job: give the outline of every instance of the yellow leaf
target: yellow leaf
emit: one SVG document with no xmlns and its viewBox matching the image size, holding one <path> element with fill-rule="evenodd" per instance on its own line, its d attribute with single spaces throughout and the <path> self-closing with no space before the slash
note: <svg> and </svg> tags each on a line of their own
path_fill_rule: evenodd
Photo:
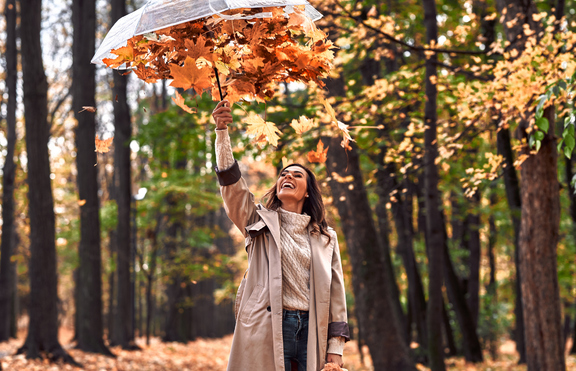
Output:
<svg viewBox="0 0 576 371">
<path fill-rule="evenodd" d="M 312 128 L 314 125 L 314 121 L 304 116 L 300 116 L 299 120 L 293 119 L 291 123 L 291 125 L 298 134 L 301 135 L 305 132 Z"/>
<path fill-rule="evenodd" d="M 84 199 L 80 200 L 77 201 L 77 202 L 79 206 L 82 206 L 86 204 L 86 200 Z"/>
<path fill-rule="evenodd" d="M 260 116 L 253 112 L 251 112 L 249 116 L 246 118 L 245 123 L 248 124 L 248 128 L 246 129 L 246 133 L 250 135 L 256 135 L 258 143 L 261 143 L 265 140 L 274 146 L 277 146 L 280 132 L 274 123 L 263 120 Z"/>
</svg>

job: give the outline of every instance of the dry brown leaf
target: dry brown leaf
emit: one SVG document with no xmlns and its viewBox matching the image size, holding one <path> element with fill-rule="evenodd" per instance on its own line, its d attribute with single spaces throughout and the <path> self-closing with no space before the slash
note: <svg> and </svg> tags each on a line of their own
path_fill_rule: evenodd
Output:
<svg viewBox="0 0 576 371">
<path fill-rule="evenodd" d="M 318 142 L 316 151 L 310 151 L 307 156 L 309 162 L 314 163 L 325 163 L 327 159 L 327 152 L 329 147 L 324 148 L 324 144 L 320 139 Z"/>
<path fill-rule="evenodd" d="M 99 153 L 105 153 L 109 152 L 113 139 L 113 137 L 103 140 L 99 139 L 99 135 L 96 135 L 95 142 L 96 149 L 95 151 Z"/>
<path fill-rule="evenodd" d="M 92 106 L 82 106 L 82 111 L 81 109 L 78 113 L 84 112 L 85 111 L 92 112 L 92 113 L 96 112 L 96 108 Z"/>
</svg>

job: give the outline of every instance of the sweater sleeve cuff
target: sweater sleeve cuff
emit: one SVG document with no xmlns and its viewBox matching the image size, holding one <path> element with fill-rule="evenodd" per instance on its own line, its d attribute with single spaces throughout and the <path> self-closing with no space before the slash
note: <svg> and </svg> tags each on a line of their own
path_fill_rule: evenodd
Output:
<svg viewBox="0 0 576 371">
<path fill-rule="evenodd" d="M 229 169 L 233 166 L 235 162 L 232 149 L 229 135 L 227 129 L 222 129 L 220 130 L 216 129 L 216 139 L 215 143 L 216 159 L 216 163 L 219 170 L 222 171 Z"/>
<path fill-rule="evenodd" d="M 333 337 L 328 340 L 328 346 L 327 353 L 341 355 L 342 357 L 345 341 L 344 337 L 339 336 L 337 337 Z"/>
</svg>

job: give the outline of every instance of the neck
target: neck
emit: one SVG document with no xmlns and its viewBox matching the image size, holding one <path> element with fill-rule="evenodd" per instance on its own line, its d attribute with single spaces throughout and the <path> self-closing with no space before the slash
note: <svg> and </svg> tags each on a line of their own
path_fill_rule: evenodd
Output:
<svg viewBox="0 0 576 371">
<path fill-rule="evenodd" d="M 285 211 L 293 212 L 299 214 L 303 213 L 302 212 L 303 206 L 304 201 L 288 201 L 284 202 L 284 200 L 281 204 L 282 209 L 287 210 Z"/>
</svg>

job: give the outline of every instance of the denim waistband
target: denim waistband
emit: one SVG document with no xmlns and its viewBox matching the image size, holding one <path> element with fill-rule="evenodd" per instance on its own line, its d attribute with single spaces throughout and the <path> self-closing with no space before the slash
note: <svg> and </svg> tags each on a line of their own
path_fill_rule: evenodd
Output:
<svg viewBox="0 0 576 371">
<path fill-rule="evenodd" d="M 283 309 L 283 318 L 290 317 L 294 317 L 299 318 L 308 317 L 309 313 L 309 311 L 297 310 L 291 310 Z"/>
</svg>

